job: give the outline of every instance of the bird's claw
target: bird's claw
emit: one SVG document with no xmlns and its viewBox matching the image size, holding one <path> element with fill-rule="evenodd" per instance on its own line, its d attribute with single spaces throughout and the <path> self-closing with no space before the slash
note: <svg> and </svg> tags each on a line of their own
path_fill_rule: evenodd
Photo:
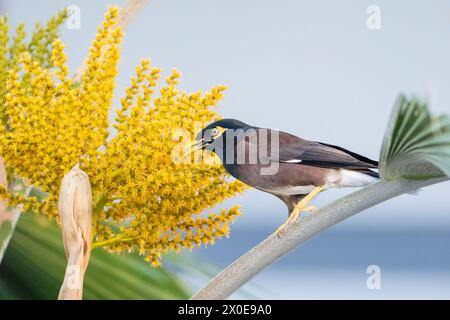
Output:
<svg viewBox="0 0 450 320">
<path fill-rule="evenodd" d="M 300 213 L 303 212 L 307 212 L 314 213 L 318 211 L 318 208 L 313 206 L 310 206 L 303 208 L 300 210 L 294 210 L 292 214 L 289 217 L 275 232 L 280 239 L 283 235 L 285 227 L 288 225 L 294 224 L 298 219 L 300 217 Z"/>
<path fill-rule="evenodd" d="M 309 206 L 307 207 L 303 209 L 302 208 L 302 212 L 316 213 L 318 210 L 318 208 L 313 206 Z"/>
<path fill-rule="evenodd" d="M 294 223 L 297 221 L 300 215 L 300 212 L 296 211 L 294 211 L 282 225 L 277 229 L 276 233 L 279 238 L 281 238 L 284 232 L 285 227 Z"/>
</svg>

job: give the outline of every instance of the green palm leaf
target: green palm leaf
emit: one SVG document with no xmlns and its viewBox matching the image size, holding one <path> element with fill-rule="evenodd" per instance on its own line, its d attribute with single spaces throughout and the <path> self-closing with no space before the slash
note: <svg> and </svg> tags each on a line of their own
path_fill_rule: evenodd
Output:
<svg viewBox="0 0 450 320">
<path fill-rule="evenodd" d="M 63 278 L 67 262 L 64 252 L 59 227 L 31 214 L 22 215 L 16 228 L 15 232 L 0 268 L 0 299 L 56 299 Z M 174 273 L 161 268 L 152 268 L 140 257 L 135 254 L 111 254 L 101 249 L 93 250 L 89 266 L 84 283 L 84 299 L 185 299 L 189 297 L 190 293 Z"/>
<path fill-rule="evenodd" d="M 393 109 L 385 135 L 381 151 L 380 160 L 380 175 L 384 181 L 390 181 L 401 178 L 410 179 L 427 179 L 445 176 L 450 176 L 450 119 L 447 115 L 433 116 L 425 103 L 414 97 L 409 99 L 402 95 L 398 99 Z"/>
</svg>

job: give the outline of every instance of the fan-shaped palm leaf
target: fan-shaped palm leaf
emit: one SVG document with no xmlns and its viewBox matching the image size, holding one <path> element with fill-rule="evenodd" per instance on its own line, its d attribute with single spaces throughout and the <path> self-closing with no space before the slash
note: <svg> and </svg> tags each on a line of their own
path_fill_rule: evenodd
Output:
<svg viewBox="0 0 450 320">
<path fill-rule="evenodd" d="M 381 151 L 380 162 L 380 175 L 386 182 L 400 178 L 411 179 L 427 179 L 434 178 L 446 175 L 450 177 L 450 118 L 445 115 L 433 116 L 428 109 L 427 104 L 414 97 L 409 99 L 402 95 L 398 99 L 394 107 L 385 135 Z"/>
</svg>

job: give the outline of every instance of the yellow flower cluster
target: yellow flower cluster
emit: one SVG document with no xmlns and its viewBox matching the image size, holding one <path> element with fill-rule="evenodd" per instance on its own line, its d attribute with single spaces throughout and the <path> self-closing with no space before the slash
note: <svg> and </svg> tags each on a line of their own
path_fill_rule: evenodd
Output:
<svg viewBox="0 0 450 320">
<path fill-rule="evenodd" d="M 28 54 L 21 55 L 20 68 L 11 68 L 7 75 L 5 101 L 8 123 L 0 128 L 0 153 L 9 167 L 29 184 L 46 193 L 45 200 L 2 192 L 12 204 L 23 203 L 24 208 L 43 213 L 53 219 L 58 219 L 57 198 L 62 177 L 77 163 L 90 177 L 93 192 L 95 233 L 94 247 L 104 247 L 115 252 L 137 248 L 153 265 L 159 265 L 162 253 L 172 249 L 191 248 L 197 245 L 213 243 L 214 239 L 229 234 L 229 225 L 239 213 L 236 207 L 216 213 L 204 214 L 205 210 L 242 191 L 246 187 L 238 181 L 230 181 L 221 165 L 185 163 L 177 164 L 172 161 L 172 152 L 180 142 L 173 138 L 173 131 L 182 129 L 194 136 L 193 122 L 205 123 L 219 118 L 214 108 L 223 96 L 224 86 L 213 87 L 210 92 L 185 93 L 176 88 L 181 75 L 174 69 L 162 86 L 158 86 L 161 70 L 152 66 L 149 60 L 142 60 L 116 112 L 116 121 L 110 126 L 108 116 L 112 103 L 122 33 L 117 26 L 118 8 L 110 8 L 92 44 L 87 62 L 87 67 L 80 84 L 74 84 L 69 77 L 63 45 L 59 40 L 54 42 L 51 58 L 52 68 L 44 68 Z"/>
<path fill-rule="evenodd" d="M 28 43 L 25 42 L 26 35 L 25 30 L 25 24 L 19 24 L 15 31 L 15 34 L 10 44 L 8 19 L 4 16 L 0 16 L 0 119 L 6 124 L 5 100 L 6 90 L 6 82 L 8 70 L 14 69 L 18 69 L 18 60 L 23 53 L 28 52 L 33 60 L 43 67 L 50 67 L 51 63 L 50 59 L 52 44 L 59 36 L 59 27 L 67 17 L 67 11 L 65 10 L 50 18 L 45 26 L 37 23 Z"/>
</svg>

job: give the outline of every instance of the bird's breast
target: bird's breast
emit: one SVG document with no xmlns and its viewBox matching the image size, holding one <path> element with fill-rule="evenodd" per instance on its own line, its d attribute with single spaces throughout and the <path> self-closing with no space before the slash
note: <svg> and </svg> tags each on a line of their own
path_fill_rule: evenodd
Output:
<svg viewBox="0 0 450 320">
<path fill-rule="evenodd" d="M 271 193 L 284 196 L 299 195 L 304 195 L 308 194 L 313 191 L 316 187 L 317 186 L 311 185 L 306 185 L 304 186 L 294 186 L 274 187 L 269 189 L 259 188 L 260 190 Z"/>
</svg>

